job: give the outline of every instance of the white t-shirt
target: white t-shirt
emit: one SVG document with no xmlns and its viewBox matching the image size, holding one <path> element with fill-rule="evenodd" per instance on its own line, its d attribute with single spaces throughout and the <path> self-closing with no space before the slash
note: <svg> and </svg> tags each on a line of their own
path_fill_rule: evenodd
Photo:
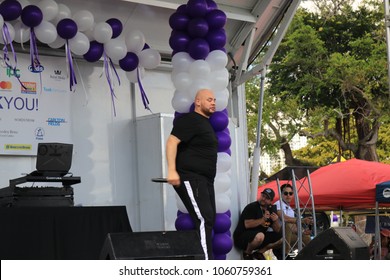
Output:
<svg viewBox="0 0 390 280">
<path fill-rule="evenodd" d="M 284 215 L 291 217 L 295 217 L 295 213 L 291 206 L 286 203 L 282 200 L 279 200 L 274 203 L 274 205 L 276 205 L 278 211 L 282 209 L 283 209 Z"/>
</svg>

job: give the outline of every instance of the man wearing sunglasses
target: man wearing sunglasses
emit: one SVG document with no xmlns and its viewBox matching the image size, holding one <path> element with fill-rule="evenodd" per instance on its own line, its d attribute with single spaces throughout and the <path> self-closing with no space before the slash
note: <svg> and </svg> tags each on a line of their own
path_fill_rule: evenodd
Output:
<svg viewBox="0 0 390 280">
<path fill-rule="evenodd" d="M 280 186 L 281 190 L 281 198 L 273 204 L 277 206 L 276 207 L 280 222 L 281 224 L 282 218 L 282 210 L 283 210 L 285 225 L 285 239 L 286 243 L 285 248 L 285 254 L 289 253 L 291 249 L 297 242 L 298 238 L 297 233 L 298 233 L 297 222 L 298 218 L 296 217 L 294 209 L 290 206 L 293 199 L 293 187 L 289 184 L 284 184 Z M 302 243 L 306 245 L 311 241 L 310 235 L 311 231 L 307 227 L 302 233 Z M 312 217 L 306 217 L 300 220 L 304 225 L 311 225 L 313 222 Z M 278 250 L 274 250 L 275 255 L 282 256 L 281 248 L 276 249 Z"/>
<path fill-rule="evenodd" d="M 280 229 L 280 225 L 278 221 L 278 215 L 275 213 L 271 213 L 269 208 L 272 204 L 275 194 L 273 190 L 269 188 L 263 190 L 259 199 L 247 205 L 242 212 L 235 230 L 233 236 L 235 246 L 243 251 L 243 260 L 264 259 L 263 252 L 273 248 L 281 239 L 282 235 Z"/>
</svg>

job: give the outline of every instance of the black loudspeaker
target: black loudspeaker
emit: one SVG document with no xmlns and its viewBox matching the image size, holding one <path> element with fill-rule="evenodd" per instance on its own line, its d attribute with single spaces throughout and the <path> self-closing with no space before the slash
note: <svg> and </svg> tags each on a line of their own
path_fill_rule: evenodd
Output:
<svg viewBox="0 0 390 280">
<path fill-rule="evenodd" d="M 306 246 L 299 252 L 295 259 L 300 260 L 341 260 L 368 260 L 370 259 L 368 246 L 351 227 L 337 227 L 335 228 L 330 228 L 322 232 L 318 235 Z"/>
<path fill-rule="evenodd" d="M 99 259 L 132 260 L 172 260 L 176 259 L 199 260 L 206 259 L 201 245 L 199 236 L 197 231 L 173 231 L 151 232 L 112 233 L 108 234 L 105 241 Z"/>
</svg>

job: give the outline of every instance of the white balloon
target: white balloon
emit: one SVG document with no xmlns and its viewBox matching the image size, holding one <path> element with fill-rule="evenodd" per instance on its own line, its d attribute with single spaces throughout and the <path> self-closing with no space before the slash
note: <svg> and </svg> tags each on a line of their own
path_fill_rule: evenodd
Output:
<svg viewBox="0 0 390 280">
<path fill-rule="evenodd" d="M 226 172 L 231 169 L 231 163 L 232 165 L 231 157 L 230 155 L 224 152 L 219 152 L 217 155 L 217 172 Z"/>
<path fill-rule="evenodd" d="M 52 23 L 45 20 L 43 20 L 38 26 L 34 28 L 34 31 L 37 39 L 41 42 L 47 44 L 49 44 L 55 41 L 58 35 L 57 36 L 57 31 L 55 26 Z"/>
<path fill-rule="evenodd" d="M 230 187 L 231 183 L 231 179 L 229 175 L 225 172 L 217 172 L 214 183 L 215 192 L 216 194 L 220 194 L 226 192 Z"/>
<path fill-rule="evenodd" d="M 192 80 L 188 72 L 180 72 L 178 73 L 172 74 L 172 81 L 176 89 L 181 90 L 183 91 L 188 89 L 191 85 L 192 84 Z"/>
<path fill-rule="evenodd" d="M 30 40 L 30 29 L 29 27 L 24 25 L 23 22 L 19 21 L 18 21 L 14 24 L 15 36 L 14 41 L 18 43 L 24 43 Z"/>
<path fill-rule="evenodd" d="M 53 0 L 41 0 L 38 4 L 37 2 L 37 7 L 39 7 L 42 12 L 43 16 L 43 20 L 50 21 L 54 19 L 57 15 L 59 11 L 59 7 L 57 3 Z"/>
<path fill-rule="evenodd" d="M 172 58 L 172 65 L 173 69 L 177 71 L 184 72 L 188 71 L 191 64 L 194 60 L 188 53 L 184 52 L 178 52 L 180 53 L 176 53 Z"/>
<path fill-rule="evenodd" d="M 215 50 L 211 52 L 208 55 L 205 60 L 206 61 L 209 63 L 211 70 L 212 71 L 219 70 L 223 68 L 227 65 L 228 59 L 226 53 L 220 50 Z"/>
<path fill-rule="evenodd" d="M 127 53 L 126 45 L 122 40 L 118 39 L 111 39 L 106 43 L 104 44 L 104 48 L 107 55 L 109 57 L 113 60 L 118 61 L 125 57 Z"/>
<path fill-rule="evenodd" d="M 50 47 L 56 49 L 61 48 L 63 45 L 64 47 L 65 41 L 66 43 L 65 39 L 64 39 L 59 36 L 58 35 L 54 42 L 48 44 L 49 46 Z"/>
<path fill-rule="evenodd" d="M 228 89 L 225 88 L 225 89 L 218 91 L 214 91 L 214 95 L 216 99 L 216 109 L 217 111 L 221 111 L 225 109 L 227 107 L 229 98 L 229 93 Z"/>
<path fill-rule="evenodd" d="M 94 17 L 92 13 L 90 11 L 86 10 L 81 10 L 79 11 L 78 11 L 74 14 L 73 19 L 76 23 L 78 28 L 78 31 L 85 31 L 90 30 L 93 28 L 94 22 Z"/>
<path fill-rule="evenodd" d="M 95 40 L 95 39 L 93 35 L 93 28 L 88 30 L 86 30 L 82 32 L 86 35 L 90 42 Z"/>
<path fill-rule="evenodd" d="M 228 86 L 229 80 L 229 73 L 227 69 L 225 68 L 223 68 L 223 69 L 211 72 L 210 76 L 213 78 L 210 80 L 211 84 L 211 89 L 212 87 L 213 91 L 217 91 L 222 90 Z"/>
<path fill-rule="evenodd" d="M 189 98 L 189 96 L 184 92 L 177 90 L 176 90 L 173 97 L 171 101 L 171 104 L 175 111 L 181 113 L 188 113 L 193 102 L 193 99 Z"/>
<path fill-rule="evenodd" d="M 129 72 L 125 72 L 126 76 L 130 82 L 134 83 L 138 83 L 138 76 L 139 74 L 139 79 L 142 80 L 145 74 L 145 69 L 142 67 L 138 67 L 138 68 L 134 70 Z"/>
<path fill-rule="evenodd" d="M 100 22 L 95 25 L 93 32 L 94 37 L 97 42 L 104 44 L 108 42 L 112 37 L 113 32 L 111 27 L 108 23 L 104 22 Z"/>
<path fill-rule="evenodd" d="M 143 48 L 145 44 L 145 39 L 144 35 L 141 31 L 137 30 L 132 30 L 128 32 L 125 37 L 125 41 L 127 48 L 128 52 L 133 52 L 137 54 L 142 51 Z"/>
<path fill-rule="evenodd" d="M 86 35 L 80 32 L 77 32 L 75 36 L 73 38 L 69 39 L 69 45 L 71 52 L 77 55 L 83 55 L 88 52 L 90 45 L 90 43 Z"/>
<path fill-rule="evenodd" d="M 6 38 L 7 42 L 7 44 L 9 44 L 14 40 L 15 36 L 15 30 L 11 23 L 7 22 L 6 21 L 4 25 L 6 25 L 8 30 L 9 36 L 9 38 Z M 0 35 L 0 42 L 1 44 L 5 44 L 4 39 L 3 41 L 3 37 L 4 36 Z"/>
<path fill-rule="evenodd" d="M 55 25 L 57 25 L 59 21 L 65 18 L 71 18 L 71 11 L 66 5 L 62 4 L 58 4 L 58 12 L 56 16 L 52 21 Z"/>
<path fill-rule="evenodd" d="M 206 61 L 202 60 L 198 60 L 194 61 L 190 64 L 189 69 L 190 76 L 193 80 L 200 79 L 208 79 L 210 76 L 210 72 L 211 72 L 209 64 Z"/>
<path fill-rule="evenodd" d="M 3 27 L 4 23 L 4 19 L 2 15 L 0 13 L 0 27 Z"/>
<path fill-rule="evenodd" d="M 231 200 L 227 194 L 223 193 L 224 194 L 216 194 L 216 212 L 219 213 L 224 213 L 230 209 L 231 204 Z"/>
<path fill-rule="evenodd" d="M 140 65 L 144 67 L 146 69 L 153 69 L 157 67 L 160 63 L 161 61 L 161 57 L 158 51 L 150 48 L 149 48 L 141 51 L 138 55 Z"/>
</svg>

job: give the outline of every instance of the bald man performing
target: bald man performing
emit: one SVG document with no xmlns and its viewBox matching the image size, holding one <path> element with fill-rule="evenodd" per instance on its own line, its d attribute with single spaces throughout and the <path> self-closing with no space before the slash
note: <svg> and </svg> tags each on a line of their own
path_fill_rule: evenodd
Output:
<svg viewBox="0 0 390 280">
<path fill-rule="evenodd" d="M 212 233 L 216 212 L 214 186 L 214 180 L 216 173 L 216 169 L 218 146 L 218 141 L 214 131 L 209 121 L 209 117 L 216 111 L 214 93 L 207 89 L 202 89 L 197 92 L 194 102 L 195 106 L 194 111 L 183 115 L 175 119 L 174 125 L 170 135 L 167 140 L 166 149 L 166 154 L 168 166 L 168 170 L 167 181 L 174 186 L 175 190 L 183 202 L 194 222 L 199 233 L 201 243 L 206 259 L 213 259 L 212 244 Z"/>
</svg>

